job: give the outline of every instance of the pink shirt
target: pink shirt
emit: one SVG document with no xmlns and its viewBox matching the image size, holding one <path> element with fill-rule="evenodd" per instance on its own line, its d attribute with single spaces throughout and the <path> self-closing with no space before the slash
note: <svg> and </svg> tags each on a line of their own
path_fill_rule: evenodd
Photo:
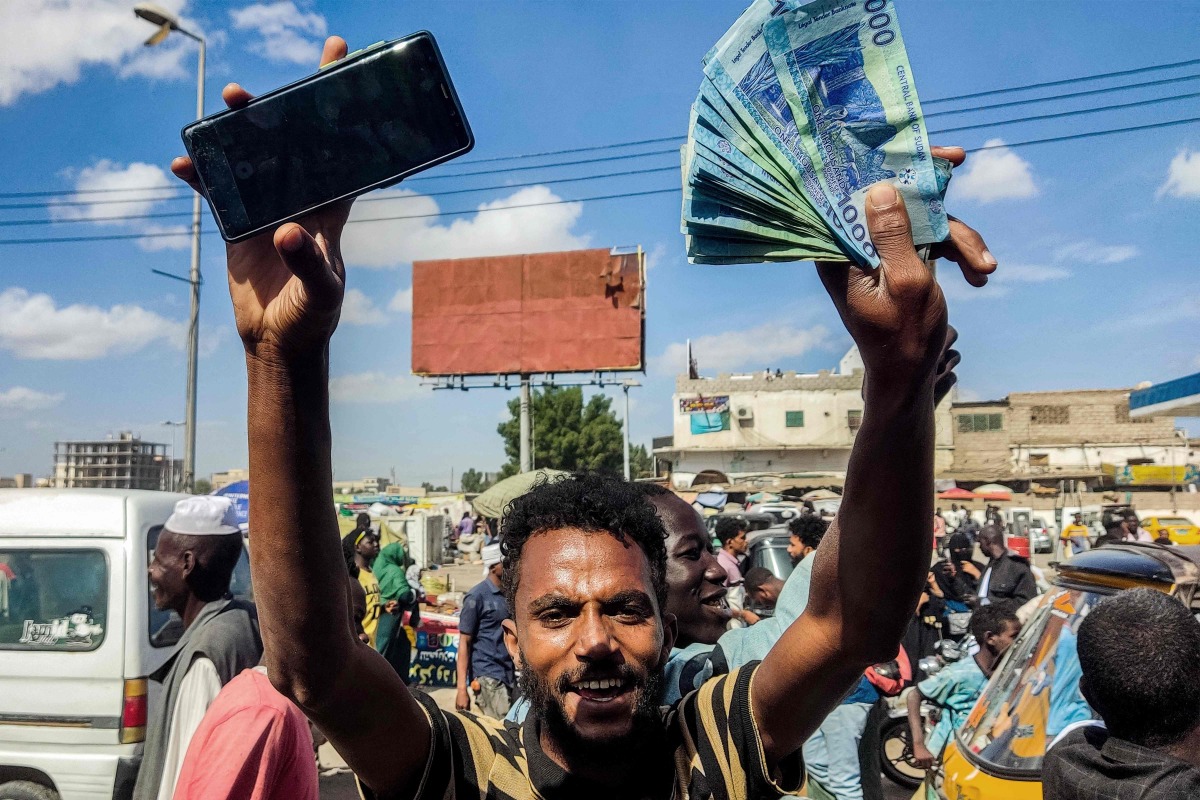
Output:
<svg viewBox="0 0 1200 800">
<path fill-rule="evenodd" d="M 726 587 L 742 583 L 742 576 L 739 569 L 737 558 L 724 548 L 721 548 L 717 554 L 718 561 L 725 570 L 727 574 L 725 585 Z"/>
<path fill-rule="evenodd" d="M 258 669 L 246 669 L 231 681 L 218 694 L 192 738 L 175 789 L 174 800 L 318 800 L 318 782 L 311 734 L 307 720 L 298 708 L 273 688 L 264 672 Z"/>
</svg>

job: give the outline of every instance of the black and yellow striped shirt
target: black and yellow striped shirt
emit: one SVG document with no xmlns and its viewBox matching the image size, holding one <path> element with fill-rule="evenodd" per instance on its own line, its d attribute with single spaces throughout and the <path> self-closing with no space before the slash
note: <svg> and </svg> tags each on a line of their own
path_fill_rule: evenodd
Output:
<svg viewBox="0 0 1200 800">
<path fill-rule="evenodd" d="M 797 793 L 803 782 L 803 766 L 799 750 L 776 768 L 774 779 L 766 767 L 761 740 L 750 711 L 750 690 L 757 662 L 710 680 L 663 713 L 664 743 L 660 758 L 650 758 L 646 775 L 634 786 L 616 793 L 567 774 L 540 750 L 538 721 L 532 713 L 522 725 L 439 709 L 428 695 L 414 693 L 430 720 L 433 733 L 431 751 L 416 800 L 584 800 L 591 797 L 696 800 L 749 800 Z M 364 788 L 363 795 L 369 799 L 373 795 Z"/>
</svg>

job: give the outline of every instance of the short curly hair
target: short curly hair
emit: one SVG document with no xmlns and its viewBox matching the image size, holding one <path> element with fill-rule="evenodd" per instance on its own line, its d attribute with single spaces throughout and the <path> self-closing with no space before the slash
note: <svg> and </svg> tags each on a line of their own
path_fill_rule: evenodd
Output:
<svg viewBox="0 0 1200 800">
<path fill-rule="evenodd" d="M 666 533 L 660 518 L 644 492 L 631 483 L 610 475 L 593 472 L 579 472 L 547 479 L 542 477 L 527 493 L 512 500 L 502 513 L 501 544 L 504 566 L 503 589 L 510 607 L 515 609 L 515 597 L 520 578 L 520 564 L 524 546 L 533 535 L 555 529 L 574 528 L 589 532 L 608 533 L 627 546 L 632 542 L 642 549 L 649 563 L 651 579 L 660 610 L 665 607 L 667 590 L 666 577 Z"/>
<path fill-rule="evenodd" d="M 788 521 L 789 534 L 798 538 L 803 546 L 817 548 L 820 544 L 827 531 L 829 523 L 821 517 L 814 514 L 806 514 Z"/>
</svg>

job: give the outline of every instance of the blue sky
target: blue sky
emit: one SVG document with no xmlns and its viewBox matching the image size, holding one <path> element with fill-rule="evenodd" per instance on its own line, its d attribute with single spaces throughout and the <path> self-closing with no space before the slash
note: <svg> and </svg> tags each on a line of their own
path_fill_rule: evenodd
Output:
<svg viewBox="0 0 1200 800">
<path fill-rule="evenodd" d="M 433 392 L 409 376 L 409 263 L 416 258 L 642 244 L 650 254 L 647 338 L 648 372 L 633 396 L 632 433 L 636 443 L 670 432 L 674 374 L 682 367 L 681 344 L 691 337 L 702 372 L 833 367 L 849 343 L 809 264 L 696 267 L 684 259 L 677 193 L 353 227 L 346 234 L 351 303 L 333 343 L 335 470 L 340 479 L 395 472 L 402 482 L 446 481 L 470 467 L 494 471 L 505 460 L 496 427 L 512 394 L 501 391 Z M 1131 386 L 1199 371 L 1200 284 L 1193 240 L 1200 218 L 1200 123 L 1149 131 L 977 154 L 951 183 L 947 208 L 985 233 L 1002 273 L 985 291 L 968 291 L 952 266 L 941 273 L 960 338 L 962 396 L 979 400 L 1022 390 Z M 325 32 L 343 34 L 354 48 L 426 28 L 437 36 L 479 143 L 467 160 L 682 134 L 701 74 L 699 59 L 741 12 L 745 2 L 478 3 L 362 2 L 233 3 L 174 0 L 168 4 L 210 37 L 207 109 L 217 111 L 221 85 L 236 78 L 253 91 L 265 91 L 308 73 Z M 160 238 L 93 243 L 0 245 L 0 474 L 50 472 L 53 441 L 133 429 L 147 438 L 171 441 L 162 421 L 183 419 L 186 285 L 155 276 L 150 269 L 186 273 L 186 239 Z M 180 36 L 153 50 L 140 45 L 152 30 L 122 2 L 26 0 L 0 7 L 0 192 L 171 185 L 164 171 L 194 110 L 195 50 Z M 903 32 L 922 100 L 1194 58 L 1200 3 L 1143 3 L 1154 25 L 1132 24 L 1128 4 L 1112 2 L 966 3 L 901 2 Z M 213 235 L 205 236 L 197 474 L 245 465 L 244 367 L 223 282 L 223 247 Z M 941 128 L 1197 91 L 1196 81 L 1079 100 L 942 116 L 928 122 L 936 142 L 973 147 L 1197 116 L 1197 99 L 936 136 Z M 666 173 L 370 203 L 356 213 L 372 215 L 493 207 L 678 186 L 678 174 Z M 411 193 L 519 183 L 626 169 L 678 166 L 677 156 L 662 155 L 621 162 L 409 183 Z M 172 231 L 171 220 L 0 227 L 0 239 Z M 189 203 L 170 202 L 0 210 L 0 221 L 184 211 Z M 1120 83 L 1196 74 L 1195 67 L 1116 80 Z M 467 170 L 452 163 L 427 176 Z M 983 104 L 1029 96 L 983 98 Z M 666 149 L 660 144 L 616 153 Z"/>
</svg>

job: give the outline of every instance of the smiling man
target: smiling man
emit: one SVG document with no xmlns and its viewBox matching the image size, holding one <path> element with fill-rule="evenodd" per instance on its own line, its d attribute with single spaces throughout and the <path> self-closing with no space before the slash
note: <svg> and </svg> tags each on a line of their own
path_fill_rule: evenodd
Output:
<svg viewBox="0 0 1200 800">
<path fill-rule="evenodd" d="M 174 653 L 150 678 L 161 683 L 164 688 L 149 720 L 145 749 L 134 792 L 136 800 L 171 800 L 191 738 L 224 685 L 260 660 L 262 651 L 254 605 L 228 596 L 232 573 L 242 551 L 242 537 L 232 502 L 226 497 L 198 496 L 180 500 L 158 536 L 148 571 L 156 607 L 177 612 L 185 629 Z"/>
<path fill-rule="evenodd" d="M 632 487 L 614 479 L 579 476 L 541 487 L 520 500 L 504 532 L 506 585 L 514 613 L 505 640 L 536 695 L 535 710 L 521 727 L 438 709 L 408 689 L 382 657 L 355 640 L 346 628 L 344 576 L 330 487 L 329 342 L 340 315 L 346 280 L 339 245 L 351 204 L 339 204 L 227 249 L 230 293 L 247 363 L 253 569 L 271 681 L 321 728 L 354 770 L 368 795 L 405 798 L 538 797 L 752 798 L 794 791 L 802 778 L 797 750 L 869 665 L 893 658 L 921 590 L 931 548 L 934 388 L 947 331 L 945 301 L 931 273 L 915 252 L 905 205 L 893 187 L 881 183 L 869 192 L 867 223 L 882 265 L 871 271 L 842 263 L 817 265 L 818 273 L 862 355 L 867 377 L 864 416 L 849 463 L 842 507 L 815 558 L 810 601 L 763 660 L 707 681 L 664 714 L 656 708 L 655 689 L 677 634 L 677 621 L 665 611 L 665 531 L 652 506 Z M 954 220 L 949 247 L 970 283 L 981 286 L 996 265 L 977 234 Z M 249 93 L 232 84 L 223 95 L 233 108 L 249 103 Z M 345 56 L 345 41 L 327 40 L 323 63 Z M 172 170 L 196 186 L 191 162 L 177 158 Z"/>
</svg>

